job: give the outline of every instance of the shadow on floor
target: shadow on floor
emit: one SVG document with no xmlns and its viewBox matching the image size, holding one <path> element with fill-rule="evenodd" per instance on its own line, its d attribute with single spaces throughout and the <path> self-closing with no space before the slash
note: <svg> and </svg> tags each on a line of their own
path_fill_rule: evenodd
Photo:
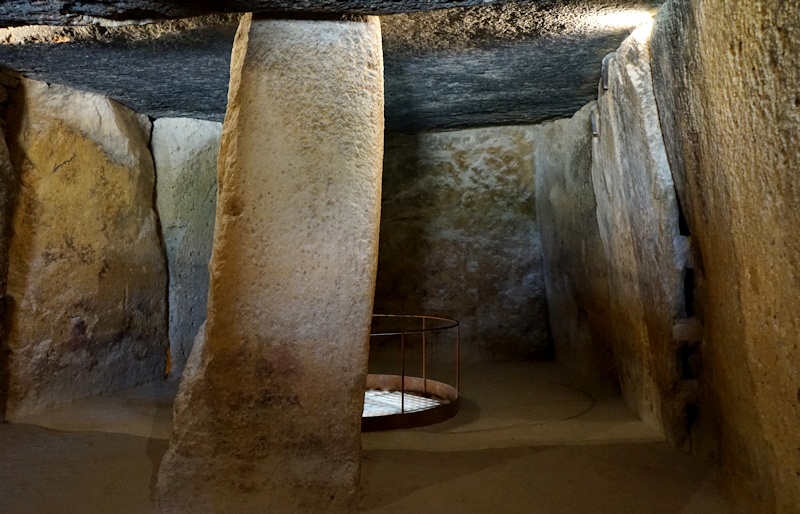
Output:
<svg viewBox="0 0 800 514">
<path fill-rule="evenodd" d="M 704 464 L 677 452 L 664 443 L 512 448 L 475 451 L 431 452 L 407 450 L 369 450 L 364 453 L 359 511 L 373 513 L 396 513 L 439 514 L 454 513 L 487 514 L 510 513 L 573 514 L 577 513 L 722 514 L 730 512 L 721 498 L 717 477 L 713 470 Z"/>
</svg>

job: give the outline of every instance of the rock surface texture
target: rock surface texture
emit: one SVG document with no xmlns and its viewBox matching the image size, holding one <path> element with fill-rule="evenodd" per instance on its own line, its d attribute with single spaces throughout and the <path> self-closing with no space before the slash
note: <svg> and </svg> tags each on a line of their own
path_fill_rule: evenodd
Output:
<svg viewBox="0 0 800 514">
<path fill-rule="evenodd" d="M 378 281 L 374 312 L 394 314 L 436 314 L 461 320 L 462 325 L 462 352 L 466 360 L 531 357 L 548 352 L 547 314 L 542 273 L 541 248 L 535 208 L 531 132 L 529 127 L 492 128 L 389 137 L 386 142 Z"/>
<path fill-rule="evenodd" d="M 383 134 L 383 82 L 380 28 L 377 18 L 350 21 L 260 20 L 245 16 L 234 46 L 229 105 L 220 148 L 219 191 L 205 338 L 190 356 L 175 408 L 175 421 L 170 447 L 158 474 L 158 504 L 162 513 L 231 512 L 349 512 L 354 509 L 360 468 L 360 427 L 367 366 L 368 335 L 377 261 Z"/>
<path fill-rule="evenodd" d="M 153 209 L 154 171 L 148 144 L 151 126 L 149 120 L 104 97 L 26 79 L 14 93 L 8 113 L 11 158 L 21 186 L 13 213 L 7 292 L 7 344 L 10 350 L 7 417 L 11 419 L 83 397 L 125 389 L 163 376 L 166 358 L 166 272 Z"/>
<path fill-rule="evenodd" d="M 672 338 L 673 321 L 686 316 L 683 290 L 685 269 L 688 257 L 688 241 L 680 232 L 678 207 L 674 185 L 666 154 L 653 92 L 649 48 L 650 23 L 638 29 L 622 45 L 608 64 L 608 90 L 599 92 L 599 134 L 593 144 L 592 174 L 597 204 L 597 217 L 608 269 L 610 304 L 610 315 L 616 360 L 623 396 L 629 406 L 654 428 L 663 430 L 672 443 L 681 446 L 688 444 L 685 394 L 692 384 L 684 383 L 678 374 L 677 347 Z"/>
<path fill-rule="evenodd" d="M 222 124 L 202 120 L 162 118 L 154 122 L 151 144 L 156 168 L 156 204 L 166 250 L 169 275 L 169 336 L 172 374 L 179 375 L 184 366 L 199 328 L 205 319 L 209 278 L 209 263 L 213 241 L 217 186 L 217 163 Z"/>
<path fill-rule="evenodd" d="M 447 128 L 534 123 L 569 116 L 595 98 L 599 69 L 596 63 L 607 53 L 613 51 L 637 24 L 655 13 L 659 0 L 584 0 L 574 1 L 526 1 L 503 5 L 484 2 L 472 7 L 383 16 L 386 88 L 386 122 L 388 131 L 413 132 Z M 133 109 L 154 117 L 184 117 L 222 121 L 225 111 L 231 48 L 238 17 L 229 15 L 128 26 L 49 27 L 21 27 L 0 31 L 0 62 L 33 78 L 106 94 Z M 62 12 L 99 8 L 99 3 L 59 2 Z M 413 3 L 421 9 L 450 6 L 458 2 L 390 2 L 398 8 Z M 349 2 L 314 2 L 318 6 L 344 9 Z M 162 9 L 180 10 L 176 3 L 148 2 Z M 24 3 L 42 9 L 53 9 L 53 3 Z M 235 9 L 230 2 L 216 2 L 219 9 Z M 137 15 L 158 18 L 153 11 L 141 10 Z M 123 17 L 125 2 L 114 2 Z"/>
<path fill-rule="evenodd" d="M 595 194 L 592 179 L 592 137 L 591 116 L 596 110 L 596 103 L 591 102 L 571 118 L 534 127 L 536 194 L 537 217 L 541 233 L 547 308 L 550 330 L 556 358 L 584 377 L 609 381 L 615 380 L 616 375 L 613 351 L 606 259 L 597 223 Z"/>
<path fill-rule="evenodd" d="M 714 370 L 711 377 L 719 418 L 720 457 L 738 512 L 796 513 L 800 502 L 800 457 L 798 427 L 800 416 L 800 239 L 800 189 L 796 183 L 800 164 L 800 17 L 800 1 L 754 2 L 747 0 L 711 0 L 699 3 L 686 0 L 672 0 L 659 15 L 652 43 L 656 94 L 669 157 L 697 254 L 698 314 L 704 324 L 704 364 Z"/>
</svg>

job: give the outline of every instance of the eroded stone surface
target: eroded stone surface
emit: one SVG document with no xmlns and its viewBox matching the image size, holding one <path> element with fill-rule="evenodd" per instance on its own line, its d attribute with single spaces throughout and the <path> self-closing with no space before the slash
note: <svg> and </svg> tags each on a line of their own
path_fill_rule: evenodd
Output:
<svg viewBox="0 0 800 514">
<path fill-rule="evenodd" d="M 704 364 L 713 370 L 714 403 L 719 412 L 720 459 L 738 512 L 795 513 L 800 503 L 800 458 L 798 428 L 800 417 L 800 296 L 797 289 L 800 282 L 800 191 L 796 182 L 800 161 L 800 103 L 797 86 L 800 81 L 800 1 L 756 2 L 745 0 L 712 0 L 700 3 L 684 0 L 672 0 L 659 15 L 653 40 L 653 58 L 657 100 L 676 184 L 697 251 L 698 313 L 705 328 Z"/>
<path fill-rule="evenodd" d="M 536 192 L 537 215 L 542 239 L 544 277 L 547 291 L 547 307 L 555 354 L 559 361 L 586 377 L 611 381 L 616 380 L 612 339 L 612 324 L 610 319 L 608 281 L 605 255 L 597 223 L 595 194 L 592 181 L 592 132 L 590 117 L 597 103 L 588 104 L 571 118 L 537 126 L 534 131 Z"/>
<path fill-rule="evenodd" d="M 375 312 L 397 314 L 436 314 L 458 319 L 462 322 L 463 353 L 464 359 L 531 357 L 548 352 L 547 317 L 541 259 L 541 245 L 535 207 L 531 129 L 527 127 L 497 127 L 462 131 L 427 133 L 411 136 L 390 136 L 386 143 L 378 282 L 375 300 Z"/>
<path fill-rule="evenodd" d="M 191 354 L 175 409 L 175 423 L 170 448 L 159 471 L 158 498 L 160 512 L 348 512 L 354 509 L 360 465 L 360 428 L 366 372 L 368 335 L 377 259 L 383 131 L 383 78 L 379 23 L 375 17 L 364 21 L 252 20 L 244 17 L 235 44 L 229 102 L 220 151 L 219 192 L 205 339 Z"/>
<path fill-rule="evenodd" d="M 680 446 L 688 446 L 685 400 L 675 392 L 680 378 L 672 334 L 673 319 L 684 317 L 683 278 L 686 256 L 679 250 L 685 248 L 680 232 L 678 208 L 673 181 L 665 150 L 652 88 L 649 47 L 650 24 L 637 30 L 625 41 L 608 65 L 608 91 L 599 90 L 599 136 L 594 142 L 592 172 L 597 205 L 597 217 L 608 268 L 611 321 L 616 359 L 623 396 L 631 408 L 653 427 L 663 429 L 669 441 Z"/>
<path fill-rule="evenodd" d="M 9 390 L 7 417 L 11 419 L 85 396 L 114 391 L 161 377 L 166 361 L 166 273 L 153 210 L 154 169 L 149 149 L 150 122 L 107 98 L 25 79 L 13 95 L 8 114 L 11 158 L 19 178 L 20 190 L 13 214 L 7 293 L 8 310 Z"/>
<path fill-rule="evenodd" d="M 154 122 L 151 144 L 156 168 L 156 204 L 166 250 L 169 275 L 169 332 L 172 374 L 180 374 L 192 348 L 192 343 L 199 328 L 205 319 L 209 278 L 208 268 L 213 240 L 217 187 L 217 162 L 221 129 L 221 123 L 189 119 L 161 118 Z"/>
</svg>

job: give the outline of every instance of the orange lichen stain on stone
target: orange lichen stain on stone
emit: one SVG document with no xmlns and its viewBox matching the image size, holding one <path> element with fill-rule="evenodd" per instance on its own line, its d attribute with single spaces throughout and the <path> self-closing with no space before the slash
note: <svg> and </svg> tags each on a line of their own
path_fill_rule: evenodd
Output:
<svg viewBox="0 0 800 514">
<path fill-rule="evenodd" d="M 166 360 L 164 372 L 164 379 L 170 378 L 169 377 L 171 373 L 172 361 L 172 355 L 169 347 L 167 347 L 166 350 Z"/>
</svg>

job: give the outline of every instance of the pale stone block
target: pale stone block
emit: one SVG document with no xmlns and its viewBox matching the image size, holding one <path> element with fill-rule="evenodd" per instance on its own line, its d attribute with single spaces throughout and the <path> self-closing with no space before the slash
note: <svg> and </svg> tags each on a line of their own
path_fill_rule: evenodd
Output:
<svg viewBox="0 0 800 514">
<path fill-rule="evenodd" d="M 222 123 L 180 118 L 160 118 L 154 122 L 151 143 L 156 169 L 156 204 L 166 251 L 169 276 L 169 330 L 171 365 L 171 374 L 180 375 L 191 350 L 193 341 L 206 316 L 209 275 L 208 267 L 212 249 L 217 188 L 217 163 Z"/>
<path fill-rule="evenodd" d="M 701 342 L 703 339 L 703 327 L 699 320 L 693 317 L 684 319 L 676 320 L 672 329 L 672 335 L 674 340 L 678 342 Z"/>
<path fill-rule="evenodd" d="M 229 102 L 220 151 L 219 191 L 205 339 L 191 354 L 175 409 L 175 422 L 170 448 L 159 471 L 158 502 L 161 513 L 233 512 L 348 512 L 354 509 L 360 466 L 360 428 L 366 372 L 368 337 L 377 259 L 383 135 L 383 84 L 380 27 L 376 17 L 349 21 L 260 20 L 245 16 L 234 44 Z"/>
</svg>

